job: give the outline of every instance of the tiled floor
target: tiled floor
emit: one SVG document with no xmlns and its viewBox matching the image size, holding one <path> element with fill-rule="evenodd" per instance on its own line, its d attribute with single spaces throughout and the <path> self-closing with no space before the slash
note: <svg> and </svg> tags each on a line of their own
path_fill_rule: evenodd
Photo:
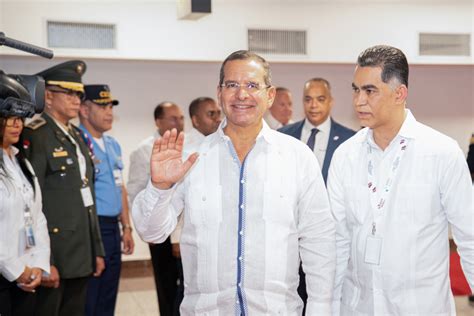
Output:
<svg viewBox="0 0 474 316">
<path fill-rule="evenodd" d="M 122 316 L 137 315 L 140 316 L 159 316 L 157 300 L 154 282 L 151 270 L 148 263 L 143 263 L 139 265 L 125 268 L 122 274 L 115 316 Z M 469 305 L 468 302 L 467 297 L 455 297 L 457 312 L 457 316 L 474 316 L 474 307 Z"/>
</svg>

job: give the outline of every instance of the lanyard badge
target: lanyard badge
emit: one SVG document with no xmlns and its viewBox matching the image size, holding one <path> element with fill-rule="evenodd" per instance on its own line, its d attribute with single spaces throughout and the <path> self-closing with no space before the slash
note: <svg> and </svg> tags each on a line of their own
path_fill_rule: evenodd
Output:
<svg viewBox="0 0 474 316">
<path fill-rule="evenodd" d="M 35 246 L 36 245 L 34 232 L 33 225 L 33 218 L 29 209 L 25 208 L 24 216 L 25 226 L 26 246 L 26 248 L 31 248 Z"/>
<path fill-rule="evenodd" d="M 95 204 L 94 203 L 94 202 L 90 186 L 88 186 L 88 180 L 89 179 L 85 178 L 83 180 L 83 185 L 81 189 L 80 190 L 84 206 L 85 207 L 89 207 Z"/>
<path fill-rule="evenodd" d="M 399 149 L 393 161 L 386 181 L 384 187 L 378 187 L 375 181 L 374 173 L 375 175 L 372 148 L 368 144 L 368 187 L 373 213 L 373 218 L 371 234 L 367 235 L 365 253 L 365 262 L 370 264 L 379 265 L 382 251 L 383 239 L 382 237 L 376 235 L 377 231 L 376 220 L 377 217 L 381 216 L 389 193 L 391 191 L 394 180 L 398 171 L 402 159 L 406 151 L 407 145 L 407 140 L 403 137 L 399 142 Z"/>
</svg>

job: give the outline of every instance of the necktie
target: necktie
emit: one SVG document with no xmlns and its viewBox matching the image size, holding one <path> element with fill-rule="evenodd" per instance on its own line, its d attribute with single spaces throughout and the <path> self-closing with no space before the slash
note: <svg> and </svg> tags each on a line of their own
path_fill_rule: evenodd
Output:
<svg viewBox="0 0 474 316">
<path fill-rule="evenodd" d="M 315 139 L 316 135 L 319 131 L 320 130 L 316 128 L 312 128 L 314 129 L 311 129 L 311 133 L 307 142 L 308 147 L 313 151 L 314 149 L 315 143 Z"/>
</svg>

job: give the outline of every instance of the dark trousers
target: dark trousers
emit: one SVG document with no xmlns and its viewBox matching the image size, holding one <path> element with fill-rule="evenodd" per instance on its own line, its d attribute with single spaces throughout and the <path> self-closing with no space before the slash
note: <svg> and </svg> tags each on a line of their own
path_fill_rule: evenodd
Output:
<svg viewBox="0 0 474 316">
<path fill-rule="evenodd" d="M 177 292 L 173 309 L 173 316 L 178 316 L 180 315 L 179 310 L 179 308 L 184 297 L 184 283 L 183 270 L 181 258 L 177 259 L 176 260 L 177 264 L 178 278 Z"/>
<path fill-rule="evenodd" d="M 42 316 L 83 316 L 85 311 L 86 294 L 89 277 L 81 277 L 83 278 L 61 279 L 59 288 L 56 289 L 39 286 L 36 291 L 37 297 L 36 311 L 35 315 Z"/>
<path fill-rule="evenodd" d="M 0 316 L 28 316 L 33 315 L 35 308 L 37 294 L 33 293 L 26 292 L 17 287 L 16 282 L 10 282 L 0 275 Z"/>
<path fill-rule="evenodd" d="M 121 236 L 117 217 L 107 217 L 99 216 L 99 222 L 102 239 L 105 251 L 105 268 L 100 277 L 91 277 L 88 283 L 86 305 L 86 315 L 91 316 L 113 316 L 117 298 L 121 267 Z"/>
<path fill-rule="evenodd" d="M 157 292 L 159 308 L 161 316 L 166 316 L 179 315 L 179 306 L 176 306 L 176 302 L 179 279 L 178 276 L 178 270 L 177 259 L 172 256 L 172 251 L 169 237 L 166 241 L 160 244 L 149 244 L 154 273 L 155 284 Z"/>
<path fill-rule="evenodd" d="M 308 297 L 306 289 L 305 274 L 302 268 L 302 266 L 300 263 L 299 274 L 300 278 L 300 282 L 298 287 L 297 290 L 299 295 L 303 301 L 304 304 L 303 311 L 302 315 L 305 315 L 305 311 L 307 303 L 307 297 Z"/>
</svg>

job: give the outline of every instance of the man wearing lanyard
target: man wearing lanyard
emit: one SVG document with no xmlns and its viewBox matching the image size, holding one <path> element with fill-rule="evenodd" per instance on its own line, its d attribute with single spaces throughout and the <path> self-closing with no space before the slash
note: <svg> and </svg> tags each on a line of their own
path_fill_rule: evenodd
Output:
<svg viewBox="0 0 474 316">
<path fill-rule="evenodd" d="M 36 315 L 66 315 L 71 316 L 84 314 L 87 284 L 91 275 L 99 276 L 104 268 L 104 251 L 100 234 L 95 206 L 93 172 L 91 154 L 84 141 L 80 130 L 71 124 L 70 120 L 77 117 L 84 90 L 81 79 L 86 69 L 84 61 L 68 61 L 48 69 L 38 74 L 44 78 L 46 85 L 44 114 L 26 126 L 21 143 L 25 155 L 31 162 L 39 181 L 41 187 L 43 202 L 43 211 L 47 220 L 51 244 L 51 274 L 43 277 L 41 286 L 38 290 Z"/>
<path fill-rule="evenodd" d="M 113 99 L 108 85 L 85 85 L 85 97 L 81 105 L 79 116 L 81 124 L 80 128 L 84 133 L 86 142 L 92 150 L 95 170 L 95 190 L 100 229 L 105 250 L 105 262 L 106 268 L 101 275 L 90 279 L 87 292 L 86 315 L 114 315 L 115 306 L 118 290 L 121 267 L 121 252 L 128 255 L 133 253 L 134 245 L 128 210 L 128 201 L 127 194 L 122 177 L 123 166 L 121 148 L 117 141 L 113 137 L 103 134 L 112 128 L 113 118 L 113 107 L 120 103 Z M 122 233 L 120 232 L 119 220 L 122 227 Z"/>
<path fill-rule="evenodd" d="M 362 52 L 358 59 L 353 81 L 353 104 L 363 129 L 337 149 L 330 167 L 328 187 L 333 214 L 337 221 L 337 262 L 333 311 L 335 315 L 455 315 L 455 308 L 449 282 L 449 255 L 448 224 L 450 224 L 461 258 L 463 268 L 470 286 L 474 290 L 474 213 L 469 172 L 462 151 L 454 140 L 417 121 L 406 105 L 408 90 L 408 65 L 405 55 L 398 49 L 388 46 L 374 46 Z"/>
</svg>

